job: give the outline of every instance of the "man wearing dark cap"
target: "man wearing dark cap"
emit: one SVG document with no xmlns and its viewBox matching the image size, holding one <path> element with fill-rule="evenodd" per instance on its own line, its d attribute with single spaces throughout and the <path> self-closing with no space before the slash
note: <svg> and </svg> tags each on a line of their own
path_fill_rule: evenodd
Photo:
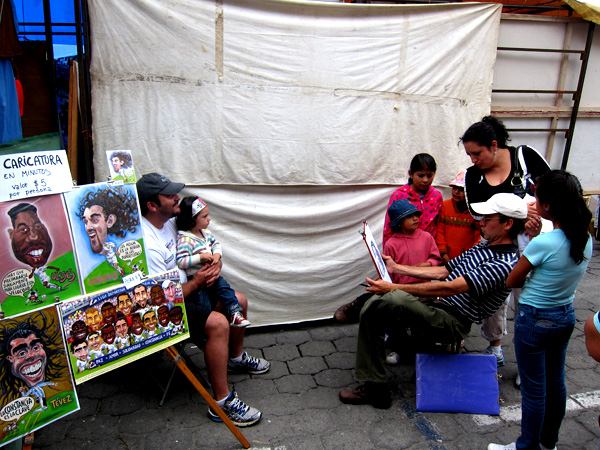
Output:
<svg viewBox="0 0 600 450">
<path fill-rule="evenodd" d="M 207 296 L 189 295 L 193 292 L 200 291 L 214 282 L 220 275 L 221 261 L 214 265 L 206 265 L 195 273 L 189 281 L 181 270 L 180 275 L 192 340 L 199 344 L 205 339 L 204 352 L 205 360 L 212 386 L 215 399 L 222 409 L 237 426 L 251 426 L 260 420 L 262 413 L 240 401 L 235 391 L 230 391 L 227 379 L 227 372 L 265 373 L 271 364 L 263 359 L 249 356 L 243 349 L 244 328 L 230 329 L 228 320 L 224 315 L 207 307 L 187 299 L 201 299 Z M 176 252 L 177 230 L 174 217 L 180 212 L 179 195 L 185 184 L 172 182 L 165 176 L 155 173 L 143 175 L 136 183 L 142 215 L 142 226 L 149 273 L 155 274 L 176 268 Z M 245 295 L 235 292 L 245 314 L 247 310 L 247 299 Z M 220 421 L 218 415 L 209 408 L 208 415 L 211 420 Z"/>
</svg>

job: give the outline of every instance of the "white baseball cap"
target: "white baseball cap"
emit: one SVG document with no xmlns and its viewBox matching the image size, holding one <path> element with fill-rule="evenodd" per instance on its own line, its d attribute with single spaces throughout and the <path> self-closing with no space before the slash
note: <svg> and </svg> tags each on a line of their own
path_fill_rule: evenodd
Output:
<svg viewBox="0 0 600 450">
<path fill-rule="evenodd" d="M 522 219 L 526 219 L 528 211 L 527 203 L 523 199 L 516 195 L 511 193 L 499 193 L 494 195 L 485 202 L 480 202 L 471 204 L 471 207 L 475 213 L 482 215 L 488 215 L 498 213 L 511 218 Z"/>
</svg>

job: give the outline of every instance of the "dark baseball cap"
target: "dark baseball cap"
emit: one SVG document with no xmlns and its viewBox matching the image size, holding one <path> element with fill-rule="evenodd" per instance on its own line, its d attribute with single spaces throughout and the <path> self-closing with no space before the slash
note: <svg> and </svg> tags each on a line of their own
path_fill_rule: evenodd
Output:
<svg viewBox="0 0 600 450">
<path fill-rule="evenodd" d="M 185 184 L 173 182 L 163 175 L 156 173 L 150 173 L 142 176 L 136 183 L 138 194 L 141 199 L 148 199 L 157 194 L 170 195 L 178 194 L 185 186 Z"/>
</svg>

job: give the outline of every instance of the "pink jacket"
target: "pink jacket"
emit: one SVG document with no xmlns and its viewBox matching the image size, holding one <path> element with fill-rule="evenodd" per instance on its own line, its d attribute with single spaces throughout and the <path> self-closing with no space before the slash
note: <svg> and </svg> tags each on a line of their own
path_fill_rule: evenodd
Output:
<svg viewBox="0 0 600 450">
<path fill-rule="evenodd" d="M 393 233 L 384 246 L 383 254 L 391 256 L 396 263 L 401 264 L 414 266 L 420 263 L 428 262 L 435 266 L 439 266 L 442 261 L 439 251 L 434 239 L 430 234 L 418 229 L 410 236 L 400 233 Z M 404 275 L 396 274 L 391 274 L 392 282 L 400 284 L 407 284 L 419 282 L 423 282 L 424 280 Z"/>
<path fill-rule="evenodd" d="M 387 211 L 394 200 L 407 199 L 423 214 L 420 217 L 419 229 L 429 232 L 435 239 L 437 224 L 437 218 L 442 207 L 443 199 L 442 195 L 438 190 L 431 186 L 423 198 L 417 193 L 408 184 L 398 188 L 391 196 L 386 211 L 383 234 L 383 246 L 392 235 L 391 229 L 388 227 L 389 219 Z"/>
</svg>

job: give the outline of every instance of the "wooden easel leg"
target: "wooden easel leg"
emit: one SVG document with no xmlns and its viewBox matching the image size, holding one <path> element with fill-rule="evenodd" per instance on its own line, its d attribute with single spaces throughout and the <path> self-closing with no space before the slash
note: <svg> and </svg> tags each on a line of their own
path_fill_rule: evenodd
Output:
<svg viewBox="0 0 600 450">
<path fill-rule="evenodd" d="M 22 449 L 25 450 L 30 450 L 32 449 L 32 445 L 34 441 L 34 434 L 33 432 L 23 436 L 23 444 Z"/>
<path fill-rule="evenodd" d="M 186 377 L 209 405 L 218 415 L 243 446 L 246 449 L 250 447 L 250 443 L 228 417 L 219 406 L 196 377 L 189 369 L 177 351 L 173 346 L 165 348 L 166 353 L 171 357 L 179 369 Z"/>
</svg>

